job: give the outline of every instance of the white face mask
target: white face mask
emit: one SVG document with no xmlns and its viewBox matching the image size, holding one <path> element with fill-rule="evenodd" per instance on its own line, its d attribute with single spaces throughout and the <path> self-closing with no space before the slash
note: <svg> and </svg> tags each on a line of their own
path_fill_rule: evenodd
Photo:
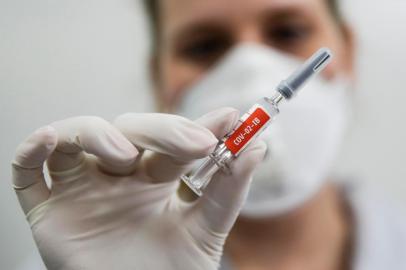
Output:
<svg viewBox="0 0 406 270">
<path fill-rule="evenodd" d="M 267 217 L 281 214 L 295 209 L 316 194 L 324 184 L 338 151 L 347 125 L 348 113 L 348 84 L 343 81 L 336 80 L 331 83 L 317 76 L 291 100 L 280 106 L 280 114 L 267 130 L 259 137 L 268 144 L 268 156 L 256 171 L 248 197 L 241 214 L 248 217 Z M 272 95 L 274 89 L 280 80 L 284 79 L 299 66 L 300 62 L 295 59 L 272 50 L 268 48 L 247 44 L 234 49 L 220 64 L 192 89 L 185 96 L 179 110 L 180 114 L 191 118 L 195 118 L 209 111 L 220 107 L 229 106 L 239 109 L 242 113 L 252 106 L 261 97 Z"/>
</svg>

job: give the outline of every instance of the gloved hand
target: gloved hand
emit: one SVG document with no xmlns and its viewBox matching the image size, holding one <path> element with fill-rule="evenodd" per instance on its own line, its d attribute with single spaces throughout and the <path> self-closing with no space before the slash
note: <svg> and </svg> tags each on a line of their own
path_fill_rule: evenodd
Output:
<svg viewBox="0 0 406 270">
<path fill-rule="evenodd" d="M 101 119 L 93 117 L 77 117 L 54 123 L 37 131 L 18 147 L 13 166 L 13 182 L 21 205 L 26 214 L 41 255 L 48 269 L 86 269 L 139 269 L 168 270 L 217 269 L 226 237 L 234 222 L 245 198 L 254 167 L 264 158 L 265 146 L 260 142 L 251 145 L 231 166 L 231 174 L 217 173 L 201 198 L 191 203 L 184 202 L 178 197 L 179 176 L 188 170 L 192 161 L 207 156 L 215 147 L 217 140 L 231 130 L 238 118 L 237 110 L 225 108 L 210 113 L 193 122 L 178 116 L 159 114 L 126 114 L 118 118 L 113 125 Z M 44 179 L 43 164 L 47 159 L 52 185 L 49 189 Z"/>
</svg>

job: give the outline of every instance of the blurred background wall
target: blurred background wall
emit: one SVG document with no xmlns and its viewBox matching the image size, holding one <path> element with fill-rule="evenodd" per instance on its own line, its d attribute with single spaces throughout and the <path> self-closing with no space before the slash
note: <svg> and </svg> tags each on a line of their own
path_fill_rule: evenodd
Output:
<svg viewBox="0 0 406 270">
<path fill-rule="evenodd" d="M 148 95 L 148 82 L 146 72 L 148 41 L 145 19 L 138 0 L 62 0 L 58 1 L 42 0 L 0 0 L 0 144 L 0 269 L 21 269 L 25 258 L 35 250 L 28 226 L 25 222 L 10 184 L 10 163 L 15 147 L 32 131 L 55 120 L 77 115 L 98 115 L 110 120 L 119 114 L 129 111 L 151 111 L 151 99 Z M 394 200 L 406 210 L 406 120 L 406 90 L 405 55 L 406 41 L 406 2 L 402 0 L 343 0 L 344 11 L 358 36 L 358 53 L 357 66 L 359 79 L 356 100 L 355 124 L 343 151 L 337 170 L 344 175 L 349 175 L 380 186 Z"/>
</svg>

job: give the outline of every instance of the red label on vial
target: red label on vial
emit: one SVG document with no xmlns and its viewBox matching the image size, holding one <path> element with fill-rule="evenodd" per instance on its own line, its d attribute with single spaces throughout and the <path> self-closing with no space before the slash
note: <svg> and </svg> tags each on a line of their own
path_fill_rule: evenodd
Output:
<svg viewBox="0 0 406 270">
<path fill-rule="evenodd" d="M 225 142 L 226 147 L 236 156 L 258 132 L 270 119 L 270 117 L 262 108 L 257 108 L 231 135 Z"/>
</svg>

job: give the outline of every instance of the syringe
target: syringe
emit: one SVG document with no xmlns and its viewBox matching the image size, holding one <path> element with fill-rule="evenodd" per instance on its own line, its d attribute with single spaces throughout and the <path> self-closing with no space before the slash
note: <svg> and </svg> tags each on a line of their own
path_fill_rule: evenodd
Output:
<svg viewBox="0 0 406 270">
<path fill-rule="evenodd" d="M 203 162 L 200 166 L 189 175 L 184 175 L 180 178 L 198 195 L 201 196 L 204 189 L 210 181 L 212 177 L 219 169 L 228 170 L 228 165 L 234 159 L 269 126 L 279 112 L 278 105 L 285 99 L 291 99 L 298 90 L 302 88 L 311 77 L 323 70 L 332 59 L 332 54 L 330 50 L 326 48 L 322 48 L 312 56 L 287 79 L 280 82 L 276 89 L 275 93 L 270 97 L 263 97 L 242 116 L 234 129 L 219 142 L 215 149 Z"/>
</svg>

